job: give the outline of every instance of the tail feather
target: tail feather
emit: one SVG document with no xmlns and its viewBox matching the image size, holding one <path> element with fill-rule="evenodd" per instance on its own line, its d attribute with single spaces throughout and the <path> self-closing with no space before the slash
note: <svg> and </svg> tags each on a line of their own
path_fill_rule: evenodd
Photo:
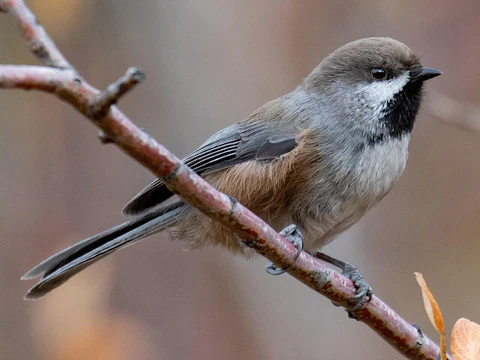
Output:
<svg viewBox="0 0 480 360">
<path fill-rule="evenodd" d="M 24 299 L 31 300 L 38 299 L 62 284 L 74 275 L 90 265 L 111 253 L 134 243 L 146 237 L 162 230 L 176 222 L 186 205 L 180 201 L 145 215 L 141 217 L 124 223 L 106 231 L 77 243 L 48 258 L 26 273 L 21 279 L 24 280 L 36 278 L 41 276 L 41 280 L 27 292 Z"/>
</svg>

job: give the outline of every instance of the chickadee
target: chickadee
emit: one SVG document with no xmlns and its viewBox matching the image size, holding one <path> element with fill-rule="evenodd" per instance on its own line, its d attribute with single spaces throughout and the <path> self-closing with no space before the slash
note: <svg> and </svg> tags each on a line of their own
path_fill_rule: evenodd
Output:
<svg viewBox="0 0 480 360">
<path fill-rule="evenodd" d="M 219 190 L 232 196 L 284 235 L 298 247 L 347 271 L 350 265 L 319 253 L 321 248 L 355 223 L 390 191 L 404 170 L 407 161 L 409 140 L 421 102 L 423 82 L 441 74 L 438 70 L 422 66 L 418 57 L 404 44 L 391 38 L 366 38 L 346 44 L 324 59 L 302 83 L 290 93 L 265 104 L 245 120 L 221 130 L 184 159 L 185 163 Z M 26 295 L 25 299 L 36 299 L 43 296 L 91 264 L 109 254 L 157 232 L 168 229 L 174 238 L 188 242 L 193 247 L 222 245 L 232 252 L 249 256 L 255 251 L 248 248 L 229 230 L 181 200 L 165 205 L 161 203 L 174 196 L 159 178 L 145 188 L 129 202 L 122 212 L 131 220 L 71 246 L 45 260 L 24 275 L 22 279 L 42 278 Z M 363 298 L 372 291 L 357 272 L 352 277 Z M 282 273 L 286 269 L 277 269 L 270 264 L 268 271 L 274 274 Z"/>
</svg>

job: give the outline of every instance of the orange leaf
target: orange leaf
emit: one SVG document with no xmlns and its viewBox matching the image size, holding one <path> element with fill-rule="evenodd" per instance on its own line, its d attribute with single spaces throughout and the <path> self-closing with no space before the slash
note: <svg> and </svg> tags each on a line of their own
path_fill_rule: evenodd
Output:
<svg viewBox="0 0 480 360">
<path fill-rule="evenodd" d="M 429 289 L 421 273 L 415 273 L 416 279 L 422 291 L 422 295 L 426 312 L 432 324 L 437 331 L 440 335 L 440 347 L 441 355 L 443 360 L 447 360 L 445 334 L 443 317 L 440 310 L 439 306 L 430 290 Z"/>
<path fill-rule="evenodd" d="M 460 318 L 453 327 L 451 338 L 451 348 L 452 354 L 455 360 L 480 360 L 480 325 L 463 318 Z"/>
</svg>

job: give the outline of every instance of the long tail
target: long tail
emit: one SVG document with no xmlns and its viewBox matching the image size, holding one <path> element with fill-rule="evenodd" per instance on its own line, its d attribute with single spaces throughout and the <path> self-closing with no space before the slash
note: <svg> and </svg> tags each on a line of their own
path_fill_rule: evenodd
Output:
<svg viewBox="0 0 480 360">
<path fill-rule="evenodd" d="M 21 279 L 26 280 L 41 277 L 40 281 L 33 287 L 29 290 L 25 296 L 25 300 L 36 300 L 62 284 L 70 278 L 93 263 L 113 252 L 130 245 L 146 237 L 162 230 L 176 222 L 180 215 L 187 205 L 180 201 L 122 224 L 79 242 L 46 259 L 26 273 Z"/>
</svg>

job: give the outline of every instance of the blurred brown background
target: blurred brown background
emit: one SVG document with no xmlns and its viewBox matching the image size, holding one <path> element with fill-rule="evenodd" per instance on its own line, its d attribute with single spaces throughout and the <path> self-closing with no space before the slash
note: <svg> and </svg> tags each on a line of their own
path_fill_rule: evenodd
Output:
<svg viewBox="0 0 480 360">
<path fill-rule="evenodd" d="M 27 269 L 61 248 L 122 221 L 119 209 L 154 177 L 114 146 L 101 146 L 94 127 L 67 105 L 50 95 L 17 91 L 0 91 L 0 359 L 401 359 L 398 354 L 364 325 L 347 319 L 346 313 L 289 276 L 271 277 L 264 272 L 265 259 L 250 261 L 235 258 L 220 249 L 184 252 L 182 242 L 170 242 L 166 234 L 157 235 L 92 267 L 39 302 L 26 302 L 21 299 L 31 284 L 18 280 Z M 28 2 L 69 60 L 93 84 L 102 88 L 122 74 L 128 66 L 137 65 L 146 71 L 147 81 L 121 101 L 121 109 L 176 154 L 182 157 L 220 128 L 242 119 L 265 102 L 292 90 L 325 56 L 342 44 L 366 36 L 391 36 L 408 44 L 426 64 L 443 70 L 445 75 L 428 83 L 427 88 L 471 104 L 479 104 L 480 73 L 479 1 L 374 1 L 262 0 L 205 1 L 33 0 Z M 449 331 L 457 318 L 464 316 L 480 323 L 479 297 L 480 211 L 480 135 L 446 125 L 422 111 L 411 144 L 408 168 L 393 192 L 353 228 L 326 249 L 327 253 L 357 264 L 378 295 L 409 321 L 419 323 L 426 334 L 437 338 L 425 315 L 413 272 L 422 271 L 441 306 Z M 0 63 L 35 63 L 11 21 L 0 15 Z"/>
</svg>

